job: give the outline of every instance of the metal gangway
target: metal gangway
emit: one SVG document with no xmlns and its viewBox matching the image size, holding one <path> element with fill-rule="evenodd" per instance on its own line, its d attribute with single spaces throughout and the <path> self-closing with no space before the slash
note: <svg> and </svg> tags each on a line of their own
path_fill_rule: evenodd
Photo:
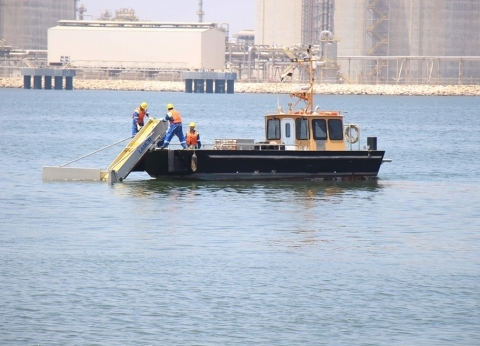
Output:
<svg viewBox="0 0 480 346">
<path fill-rule="evenodd" d="M 149 150 L 156 145 L 157 141 L 164 136 L 168 127 L 167 123 L 160 120 L 151 118 L 134 137 L 130 137 L 119 141 L 59 166 L 43 166 L 43 180 L 60 180 L 65 181 L 76 180 L 99 181 L 107 181 L 111 184 L 118 181 L 123 181 L 129 174 L 145 154 Z M 67 166 L 72 163 L 111 147 L 128 139 L 131 139 L 127 145 L 106 169 L 73 167 Z"/>
</svg>

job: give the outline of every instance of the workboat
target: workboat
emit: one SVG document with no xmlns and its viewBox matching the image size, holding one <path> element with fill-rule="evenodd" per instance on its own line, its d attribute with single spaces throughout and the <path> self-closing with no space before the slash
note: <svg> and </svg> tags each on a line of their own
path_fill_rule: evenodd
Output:
<svg viewBox="0 0 480 346">
<path fill-rule="evenodd" d="M 314 71 L 316 64 L 322 60 L 314 58 L 309 46 L 304 57 L 298 57 L 293 51 L 285 50 L 291 63 L 284 71 L 285 76 L 295 67 L 302 69 L 309 75 L 309 84 L 304 87 L 299 87 L 290 94 L 295 102 L 289 103 L 286 112 L 279 105 L 275 112 L 270 112 L 265 115 L 265 138 L 258 142 L 253 139 L 237 138 L 216 139 L 210 147 L 189 150 L 175 149 L 162 149 L 155 145 L 147 151 L 131 170 L 136 171 L 145 171 L 152 177 L 158 179 L 227 180 L 332 180 L 336 179 L 359 180 L 377 178 L 381 164 L 388 160 L 384 159 L 385 151 L 377 150 L 377 137 L 369 137 L 363 149 L 360 148 L 360 127 L 356 124 L 345 124 L 342 112 L 335 110 L 321 110 L 314 106 Z"/>
<path fill-rule="evenodd" d="M 361 180 L 377 178 L 381 163 L 392 160 L 384 159 L 385 152 L 377 149 L 377 137 L 367 137 L 366 145 L 361 150 L 360 127 L 356 124 L 345 124 L 342 112 L 335 110 L 321 110 L 314 106 L 314 62 L 318 66 L 323 60 L 314 58 L 309 46 L 304 57 L 298 57 L 293 51 L 285 50 L 290 62 L 281 75 L 290 75 L 293 68 L 302 69 L 309 77 L 309 84 L 303 87 L 299 87 L 290 94 L 294 101 L 288 104 L 288 108 L 285 112 L 279 105 L 274 112 L 269 112 L 264 116 L 265 126 L 265 137 L 258 142 L 253 139 L 237 138 L 216 139 L 212 145 L 205 145 L 200 149 L 161 149 L 162 140 L 167 130 L 167 124 L 159 119 L 150 118 L 144 127 L 132 138 L 124 149 L 106 169 L 96 169 L 68 167 L 71 163 L 110 147 L 118 142 L 59 166 L 43 166 L 43 180 L 107 180 L 112 183 L 123 180 L 133 171 L 145 171 L 152 177 L 158 179 L 225 180 Z"/>
</svg>

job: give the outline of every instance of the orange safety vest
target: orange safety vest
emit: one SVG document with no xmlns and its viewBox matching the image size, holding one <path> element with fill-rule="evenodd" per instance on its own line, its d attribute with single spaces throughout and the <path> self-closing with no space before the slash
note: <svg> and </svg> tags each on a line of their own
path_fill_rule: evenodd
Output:
<svg viewBox="0 0 480 346">
<path fill-rule="evenodd" d="M 191 145 L 196 146 L 198 143 L 198 136 L 199 134 L 195 129 L 194 132 L 188 131 L 186 134 L 186 143 L 187 145 Z"/>
<path fill-rule="evenodd" d="M 170 115 L 173 119 L 173 122 L 171 119 L 170 122 L 174 124 L 182 123 L 182 121 L 181 116 L 179 112 L 173 109 L 169 111 Z"/>
<path fill-rule="evenodd" d="M 144 122 L 144 118 L 146 113 L 146 110 L 141 111 L 140 108 L 141 107 L 139 107 L 135 109 L 135 113 L 136 112 L 139 114 L 138 119 L 138 124 L 141 126 L 143 126 Z M 133 114 L 132 117 L 133 119 Z"/>
</svg>

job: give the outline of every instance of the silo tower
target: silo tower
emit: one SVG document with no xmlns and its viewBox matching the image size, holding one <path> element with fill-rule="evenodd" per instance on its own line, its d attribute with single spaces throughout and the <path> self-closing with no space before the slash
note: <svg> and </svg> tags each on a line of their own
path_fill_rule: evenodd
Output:
<svg viewBox="0 0 480 346">
<path fill-rule="evenodd" d="M 448 82 L 448 78 L 457 79 L 459 74 L 459 61 L 454 61 L 453 57 L 480 55 L 477 48 L 480 44 L 480 1 L 462 0 L 353 0 L 349 1 L 336 1 L 334 18 L 335 22 L 335 35 L 340 38 L 338 51 L 340 56 L 367 57 L 379 57 L 383 56 L 398 57 L 398 59 L 372 60 L 352 60 L 349 67 L 352 79 L 357 78 L 366 81 L 375 79 L 390 83 L 398 76 L 398 63 L 407 62 L 401 71 L 403 80 L 411 76 L 419 80 L 427 74 L 435 73 Z M 463 75 L 472 77 L 480 75 L 480 70 L 473 61 L 465 61 L 462 67 Z M 422 61 L 422 57 L 433 62 L 427 68 Z M 419 57 L 419 59 L 402 59 L 401 57 Z M 447 57 L 452 57 L 449 62 Z"/>
<path fill-rule="evenodd" d="M 74 20 L 76 17 L 76 4 L 77 0 L 30 0 L 26 1 L 12 0 L 0 0 L 0 39 L 5 39 L 7 43 L 16 49 L 43 50 L 47 49 L 47 29 L 55 26 L 59 20 Z"/>
</svg>

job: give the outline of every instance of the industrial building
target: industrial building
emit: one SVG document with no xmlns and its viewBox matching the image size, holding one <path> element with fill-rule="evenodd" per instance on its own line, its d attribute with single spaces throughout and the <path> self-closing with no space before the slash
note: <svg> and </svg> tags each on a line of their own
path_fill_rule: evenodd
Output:
<svg viewBox="0 0 480 346">
<path fill-rule="evenodd" d="M 315 56 L 323 61 L 316 69 L 316 81 L 322 83 L 459 84 L 480 84 L 480 55 L 477 48 L 480 44 L 480 1 L 470 0 L 255 0 L 255 30 L 245 30 L 232 36 L 237 40 L 228 42 L 228 27 L 212 23 L 203 23 L 202 0 L 199 0 L 198 23 L 155 23 L 137 19 L 133 11 L 119 11 L 114 18 L 109 13 L 97 21 L 71 20 L 77 17 L 82 20 L 85 8 L 74 0 L 0 0 L 0 57 L 10 58 L 7 64 L 0 59 L 0 65 L 14 66 L 13 59 L 27 67 L 36 63 L 18 59 L 26 53 L 12 52 L 13 47 L 29 50 L 46 49 L 48 31 L 48 60 L 38 60 L 41 64 L 78 69 L 77 75 L 86 78 L 127 78 L 129 69 L 131 78 L 167 78 L 177 81 L 184 71 L 221 71 L 236 74 L 241 81 L 278 81 L 290 63 L 282 48 L 289 47 L 293 50 L 303 51 L 306 45 L 312 45 Z M 292 75 L 294 81 L 304 79 L 300 70 Z M 147 52 L 130 47 L 149 47 Z M 0 71 L 0 75 L 15 75 Z"/>
<path fill-rule="evenodd" d="M 96 67 L 115 69 L 160 68 L 166 68 L 180 70 L 208 70 L 223 69 L 225 64 L 225 31 L 214 23 L 176 23 L 97 21 L 59 21 L 58 26 L 48 29 L 48 65 L 62 65 L 66 63 L 75 68 Z"/>
<path fill-rule="evenodd" d="M 292 0 L 287 7 L 282 0 L 257 0 L 256 9 L 255 44 L 262 46 L 322 45 L 322 32 L 329 31 L 334 37 L 331 43 L 336 42 L 339 74 L 351 82 L 366 83 L 389 83 L 401 81 L 411 83 L 436 83 L 479 82 L 480 76 L 479 51 L 480 41 L 480 1 L 468 0 Z"/>
<path fill-rule="evenodd" d="M 4 44 L 16 50 L 20 49 L 25 50 L 47 50 L 47 29 L 56 25 L 58 20 L 72 20 L 76 18 L 76 8 L 77 0 L 0 0 L 0 40 L 4 40 Z"/>
</svg>

